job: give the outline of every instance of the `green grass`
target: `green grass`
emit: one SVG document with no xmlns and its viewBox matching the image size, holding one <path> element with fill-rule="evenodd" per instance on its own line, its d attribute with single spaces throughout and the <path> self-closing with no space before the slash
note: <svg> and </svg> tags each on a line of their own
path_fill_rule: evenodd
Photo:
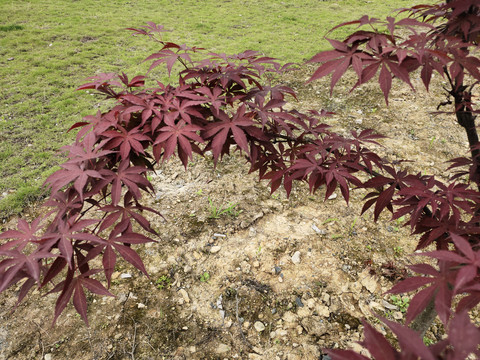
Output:
<svg viewBox="0 0 480 360">
<path fill-rule="evenodd" d="M 385 16 L 395 9 L 413 4 L 412 0 L 365 1 L 358 0 L 332 1 L 307 0 L 291 2 L 274 0 L 159 0 L 155 1 L 85 0 L 80 1 L 64 0 L 1 0 L 0 5 L 0 63 L 0 196 L 0 219 L 21 211 L 26 205 L 42 196 L 41 184 L 63 159 L 56 152 L 63 146 L 73 141 L 74 133 L 65 134 L 68 128 L 83 117 L 107 107 L 98 97 L 74 91 L 88 77 L 100 72 L 125 72 L 131 76 L 146 71 L 147 65 L 140 62 L 158 46 L 144 37 L 133 37 L 123 28 L 143 25 L 147 21 L 153 21 L 174 31 L 165 34 L 164 39 L 204 47 L 211 51 L 233 53 L 248 49 L 257 50 L 286 62 L 302 62 L 329 46 L 322 38 L 328 29 L 341 22 L 358 18 L 362 14 Z M 334 34 L 340 38 L 347 30 Z"/>
</svg>

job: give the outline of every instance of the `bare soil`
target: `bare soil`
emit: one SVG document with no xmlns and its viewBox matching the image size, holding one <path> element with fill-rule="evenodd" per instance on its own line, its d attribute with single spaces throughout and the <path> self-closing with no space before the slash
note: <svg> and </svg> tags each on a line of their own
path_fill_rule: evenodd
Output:
<svg viewBox="0 0 480 360">
<path fill-rule="evenodd" d="M 417 241 L 400 223 L 390 221 L 386 212 L 376 224 L 371 211 L 361 216 L 363 191 L 353 189 L 350 204 L 346 204 L 341 195 L 324 201 L 324 193 L 309 194 L 306 186 L 297 183 L 288 200 L 281 190 L 271 196 L 267 183 L 258 182 L 255 174 L 248 175 L 248 167 L 241 155 L 233 154 L 214 168 L 211 159 L 196 158 L 187 171 L 176 161 L 165 164 L 151 177 L 157 194 L 144 201 L 162 213 L 165 218 L 149 218 L 161 238 L 139 250 L 151 278 L 144 276 L 127 263 L 119 261 L 111 289 L 116 298 L 88 296 L 90 327 L 86 327 L 71 305 L 60 317 L 55 327 L 51 327 L 57 294 L 34 293 L 12 314 L 18 288 L 0 294 L 0 359 L 322 359 L 322 348 L 362 348 L 355 342 L 361 340 L 362 328 L 361 319 L 368 318 L 381 331 L 386 332 L 373 313 L 403 322 L 405 309 L 385 292 L 408 271 L 404 267 L 418 259 L 405 255 L 413 253 Z M 430 93 L 420 90 L 414 93 L 406 86 L 396 83 L 391 95 L 390 106 L 386 107 L 380 90 L 373 84 L 364 86 L 349 94 L 353 80 L 347 80 L 335 89 L 334 95 L 330 98 L 327 81 L 304 85 L 311 69 L 302 69 L 287 76 L 284 81 L 299 93 L 299 102 L 292 104 L 297 108 L 335 111 L 336 115 L 325 120 L 339 132 L 348 135 L 350 131 L 371 128 L 389 137 L 376 150 L 392 160 L 409 159 L 404 165 L 408 170 L 446 177 L 447 160 L 467 153 L 468 145 L 464 134 L 452 115 L 431 115 L 437 104 L 445 99 L 441 94 L 442 79 L 435 79 Z M 444 331 L 437 322 L 426 336 L 431 339 L 440 338 Z M 17 221 L 13 218 L 3 229 L 13 227 Z M 32 216 L 36 209 L 30 209 L 24 216 Z M 412 82 L 421 89 L 420 79 Z"/>
</svg>

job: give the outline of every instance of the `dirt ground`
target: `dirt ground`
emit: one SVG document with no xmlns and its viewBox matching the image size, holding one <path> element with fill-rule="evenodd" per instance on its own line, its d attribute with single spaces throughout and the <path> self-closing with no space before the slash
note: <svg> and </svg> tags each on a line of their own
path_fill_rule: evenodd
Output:
<svg viewBox="0 0 480 360">
<path fill-rule="evenodd" d="M 324 202 L 322 190 L 312 196 L 305 185 L 297 184 L 288 200 L 282 190 L 271 195 L 266 182 L 259 183 L 255 174 L 247 175 L 248 167 L 239 154 L 224 159 L 214 170 L 211 159 L 196 158 L 186 171 L 177 160 L 164 165 L 151 177 L 157 194 L 144 201 L 162 213 L 164 218 L 149 218 L 161 237 L 140 250 L 150 278 L 144 276 L 126 262 L 119 262 L 113 277 L 111 291 L 116 298 L 88 296 L 90 327 L 86 327 L 70 304 L 54 326 L 50 327 L 57 294 L 34 293 L 12 314 L 10 310 L 15 302 L 17 288 L 0 295 L 0 359 L 322 359 L 329 359 L 321 353 L 323 348 L 362 348 L 355 342 L 361 339 L 362 329 L 361 318 L 368 318 L 381 331 L 386 332 L 372 312 L 403 322 L 407 297 L 403 301 L 383 293 L 406 274 L 405 266 L 418 260 L 408 255 L 414 251 L 416 240 L 399 222 L 390 222 L 387 213 L 375 224 L 371 210 L 361 216 L 363 191 L 353 189 L 350 204 L 346 204 L 339 192 Z M 411 171 L 446 176 L 446 160 L 467 154 L 468 146 L 465 135 L 452 116 L 430 114 L 444 98 L 441 94 L 442 79 L 436 78 L 429 94 L 420 89 L 414 94 L 408 87 L 395 83 L 388 109 L 379 90 L 374 84 L 363 86 L 349 95 L 350 80 L 339 85 L 330 99 L 327 80 L 303 85 L 311 69 L 303 69 L 286 76 L 285 82 L 299 92 L 299 102 L 292 105 L 297 108 L 335 111 L 336 115 L 325 121 L 341 133 L 370 128 L 388 136 L 377 150 L 392 160 L 410 159 L 404 166 Z M 444 332 L 438 322 L 427 334 L 428 339 L 440 338 Z M 2 230 L 14 226 L 17 220 L 13 219 Z M 412 82 L 421 89 L 419 78 Z"/>
</svg>

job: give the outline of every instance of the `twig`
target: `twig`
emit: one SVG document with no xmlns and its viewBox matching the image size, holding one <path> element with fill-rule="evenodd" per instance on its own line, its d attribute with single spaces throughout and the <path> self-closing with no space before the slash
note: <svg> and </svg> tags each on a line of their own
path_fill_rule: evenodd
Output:
<svg viewBox="0 0 480 360">
<path fill-rule="evenodd" d="M 135 360 L 135 358 L 134 354 L 137 346 L 136 343 L 137 324 L 133 319 L 132 319 L 134 323 L 134 332 L 133 337 L 132 348 L 130 352 L 127 352 L 131 357 L 132 360 Z"/>
</svg>

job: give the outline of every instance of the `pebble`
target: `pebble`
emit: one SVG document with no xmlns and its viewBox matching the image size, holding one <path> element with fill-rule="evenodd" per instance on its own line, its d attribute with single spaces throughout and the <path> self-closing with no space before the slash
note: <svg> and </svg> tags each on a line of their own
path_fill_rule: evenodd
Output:
<svg viewBox="0 0 480 360">
<path fill-rule="evenodd" d="M 279 276 L 278 279 L 278 280 L 281 284 L 283 281 L 283 276 Z"/>
<path fill-rule="evenodd" d="M 255 260 L 252 265 L 253 265 L 254 268 L 259 268 L 260 266 L 260 265 L 259 261 L 257 261 Z"/>
<path fill-rule="evenodd" d="M 221 246 L 215 245 L 217 246 L 213 246 L 210 250 L 210 253 L 214 254 L 219 252 L 221 250 Z"/>
<path fill-rule="evenodd" d="M 145 308 L 146 306 L 146 305 L 142 303 L 138 303 L 137 306 L 139 309 Z"/>
<path fill-rule="evenodd" d="M 332 200 L 336 199 L 338 195 L 335 193 L 331 194 L 328 198 L 328 200 Z"/>
<path fill-rule="evenodd" d="M 257 321 L 256 323 L 255 321 L 254 328 L 255 328 L 257 332 L 261 332 L 265 330 L 265 326 L 261 321 Z"/>
<path fill-rule="evenodd" d="M 295 301 L 298 307 L 304 307 L 304 305 L 300 297 L 296 297 Z"/>
<path fill-rule="evenodd" d="M 281 273 L 282 269 L 281 267 L 277 266 L 275 266 L 272 271 L 274 274 L 278 274 L 277 275 Z"/>
<path fill-rule="evenodd" d="M 187 274 L 191 272 L 192 271 L 192 267 L 190 265 L 186 265 L 183 270 L 184 270 L 184 273 Z"/>
<path fill-rule="evenodd" d="M 52 360 L 52 358 L 53 358 L 51 353 L 47 353 L 46 355 L 45 353 L 44 360 Z"/>
<path fill-rule="evenodd" d="M 215 352 L 219 354 L 226 353 L 230 352 L 231 348 L 230 346 L 222 343 L 220 343 L 217 348 Z"/>
<path fill-rule="evenodd" d="M 324 235 L 326 234 L 326 230 L 322 229 L 319 229 L 316 224 L 312 224 L 312 228 L 316 233 L 320 235 Z"/>
<path fill-rule="evenodd" d="M 186 290 L 184 289 L 180 289 L 178 292 L 182 297 L 185 302 L 188 303 L 190 302 L 190 299 Z"/>
<path fill-rule="evenodd" d="M 120 276 L 120 278 L 125 279 L 132 278 L 132 275 L 129 273 L 122 273 Z"/>
<path fill-rule="evenodd" d="M 296 251 L 293 255 L 292 254 L 291 261 L 296 265 L 300 263 L 300 251 Z"/>
<path fill-rule="evenodd" d="M 213 237 L 214 239 L 219 238 L 226 238 L 226 235 L 225 234 L 215 233 L 214 232 Z"/>
</svg>

